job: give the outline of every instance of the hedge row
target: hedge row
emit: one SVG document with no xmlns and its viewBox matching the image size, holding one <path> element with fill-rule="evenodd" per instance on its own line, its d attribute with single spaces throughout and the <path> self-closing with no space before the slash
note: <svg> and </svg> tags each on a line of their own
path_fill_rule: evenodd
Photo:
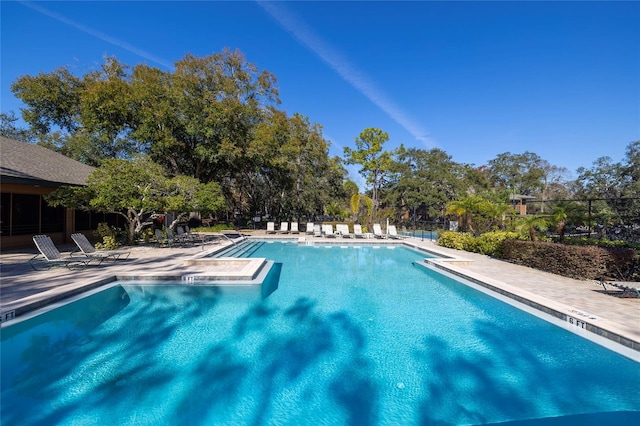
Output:
<svg viewBox="0 0 640 426">
<path fill-rule="evenodd" d="M 605 279 L 625 281 L 640 281 L 640 256 L 635 249 L 627 247 L 607 247 L 591 245 L 569 245 L 558 243 L 535 241 L 530 241 L 520 234 L 511 232 L 489 232 L 476 237 L 466 233 L 447 231 L 441 234 L 437 241 L 440 246 L 484 254 L 513 262 L 525 266 L 576 279 Z"/>
<path fill-rule="evenodd" d="M 638 263 L 638 252 L 632 248 L 618 247 L 577 246 L 554 243 L 511 240 L 504 240 L 503 245 L 503 258 L 515 263 L 563 276 L 578 279 L 599 279 L 630 280 L 637 273 Z"/>
</svg>

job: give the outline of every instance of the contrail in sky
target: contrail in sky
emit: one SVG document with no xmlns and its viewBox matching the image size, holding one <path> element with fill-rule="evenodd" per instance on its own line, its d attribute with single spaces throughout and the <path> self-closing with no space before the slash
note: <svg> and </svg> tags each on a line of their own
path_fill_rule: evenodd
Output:
<svg viewBox="0 0 640 426">
<path fill-rule="evenodd" d="M 143 58 L 161 65 L 168 69 L 173 69 L 173 64 L 143 50 L 137 48 L 128 43 L 73 21 L 67 18 L 33 3 L 26 1 L 20 1 L 20 3 L 42 14 L 88 34 L 110 44 L 128 51 Z"/>
<path fill-rule="evenodd" d="M 338 51 L 334 49 L 317 36 L 308 25 L 303 24 L 301 20 L 287 11 L 280 3 L 261 1 L 256 2 L 268 13 L 285 29 L 293 35 L 298 41 L 309 49 L 339 75 L 412 135 L 416 139 L 429 148 L 436 144 L 427 136 L 426 131 L 403 112 L 395 103 L 382 93 L 368 77 L 351 64 L 347 58 Z"/>
</svg>

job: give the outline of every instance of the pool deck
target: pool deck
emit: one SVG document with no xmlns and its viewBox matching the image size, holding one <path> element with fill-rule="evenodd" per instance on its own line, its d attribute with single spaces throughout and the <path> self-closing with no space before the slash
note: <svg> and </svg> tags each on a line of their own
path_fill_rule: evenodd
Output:
<svg viewBox="0 0 640 426">
<path fill-rule="evenodd" d="M 272 234 L 256 231 L 247 234 L 251 237 L 282 239 L 298 239 L 303 237 L 312 244 L 325 243 L 329 244 L 348 243 L 406 244 L 424 251 L 447 257 L 441 260 L 429 261 L 434 267 L 464 278 L 565 320 L 572 320 L 571 324 L 583 328 L 635 350 L 640 355 L 640 297 L 619 298 L 605 293 L 602 287 L 593 282 L 576 280 L 497 260 L 487 256 L 440 247 L 430 241 L 410 238 L 404 240 L 323 238 L 300 234 Z M 225 238 L 199 246 L 163 248 L 143 246 L 117 249 L 131 251 L 130 257 L 123 261 L 98 263 L 93 261 L 85 270 L 69 270 L 61 266 L 43 271 L 34 271 L 27 262 L 36 254 L 35 250 L 12 251 L 0 254 L 0 310 L 3 322 L 11 318 L 59 299 L 111 281 L 118 276 L 174 275 L 190 271 L 183 261 L 205 251 L 233 244 Z M 71 250 L 73 246 L 59 246 L 60 250 Z M 616 288 L 606 286 L 610 291 Z"/>
</svg>

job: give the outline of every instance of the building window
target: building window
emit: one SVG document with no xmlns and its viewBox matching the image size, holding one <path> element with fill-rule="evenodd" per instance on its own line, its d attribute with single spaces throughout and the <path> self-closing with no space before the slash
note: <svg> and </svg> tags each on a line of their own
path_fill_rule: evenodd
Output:
<svg viewBox="0 0 640 426">
<path fill-rule="evenodd" d="M 35 234 L 39 233 L 40 213 L 40 195 L 14 194 L 13 193 L 11 209 L 11 235 L 16 235 Z"/>
<path fill-rule="evenodd" d="M 11 193 L 0 193 L 0 235 L 6 236 L 10 235 L 10 219 Z"/>
<path fill-rule="evenodd" d="M 59 232 L 63 232 L 65 223 L 65 211 L 64 207 L 54 207 L 48 206 L 43 200 L 42 205 L 41 228 L 41 233 Z"/>
<path fill-rule="evenodd" d="M 75 230 L 86 230 L 95 229 L 95 227 L 92 227 L 91 213 L 86 211 L 80 210 L 75 210 Z"/>
</svg>

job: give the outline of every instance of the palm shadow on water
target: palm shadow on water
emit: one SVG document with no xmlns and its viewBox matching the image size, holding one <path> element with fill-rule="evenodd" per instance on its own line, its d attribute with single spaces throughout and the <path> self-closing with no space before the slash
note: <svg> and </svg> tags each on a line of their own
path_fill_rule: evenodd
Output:
<svg viewBox="0 0 640 426">
<path fill-rule="evenodd" d="M 595 344 L 586 339 L 515 308 L 508 307 L 502 302 L 455 281 L 442 279 L 440 291 L 447 300 L 459 300 L 469 320 L 463 323 L 438 321 L 446 327 L 457 329 L 465 326 L 465 341 L 457 341 L 448 337 L 448 332 L 437 331 L 425 336 L 413 350 L 413 358 L 421 373 L 421 400 L 418 404 L 419 424 L 442 425 L 503 423 L 517 425 L 553 425 L 596 424 L 604 418 L 612 420 L 606 424 L 636 424 L 640 414 L 640 395 L 636 389 L 640 379 L 640 370 L 636 363 Z"/>
<path fill-rule="evenodd" d="M 251 293 L 249 300 L 244 294 L 225 293 L 216 287 L 182 286 L 176 291 L 165 291 L 164 286 L 115 286 L 110 297 L 88 304 L 88 297 L 72 310 L 73 331 L 55 341 L 46 335 L 34 335 L 21 352 L 19 363 L 22 367 L 3 388 L 2 424 L 55 424 L 109 414 L 106 423 L 117 424 L 143 420 L 147 413 L 148 401 L 152 394 L 163 413 L 162 422 L 204 424 L 205 420 L 223 423 L 230 419 L 245 424 L 269 424 L 281 415 L 286 406 L 291 419 L 309 423 L 306 414 L 307 404 L 319 403 L 340 407 L 331 410 L 342 424 L 376 424 L 379 391 L 372 378 L 371 363 L 365 356 L 366 339 L 362 330 L 345 312 L 323 312 L 312 299 L 302 298 L 287 307 L 272 306 L 267 298 L 277 287 L 277 279 L 266 292 Z M 213 310 L 221 313 L 231 332 L 222 335 L 206 321 Z M 220 300 L 247 307 L 238 317 L 231 317 Z M 199 329 L 183 338 L 181 324 L 198 324 Z M 190 338 L 205 341 L 204 351 L 193 353 Z M 171 354 L 166 357 L 167 343 L 185 338 L 180 347 L 171 346 Z M 128 311 L 129 297 L 136 299 L 136 311 Z M 191 367 L 186 372 L 174 364 L 182 363 Z M 319 371 L 323 371 L 322 381 L 314 380 Z"/>
<path fill-rule="evenodd" d="M 230 418 L 240 419 L 242 424 L 270 424 L 278 420 L 285 423 L 300 424 L 309 423 L 308 408 L 327 396 L 340 407 L 342 424 L 376 424 L 377 390 L 371 379 L 370 363 L 363 354 L 365 340 L 362 331 L 345 313 L 322 314 L 312 299 L 301 298 L 288 308 L 271 307 L 263 303 L 256 304 L 235 322 L 233 335 L 212 347 L 197 368 L 196 372 L 198 396 L 187 395 L 177 408 L 175 420 L 184 421 L 184 415 L 177 415 L 194 409 L 194 404 L 199 405 L 192 420 L 207 418 L 224 423 Z M 320 370 L 324 371 L 323 378 L 315 377 Z M 285 410 L 287 418 L 280 418 Z"/>
<path fill-rule="evenodd" d="M 56 310 L 54 315 L 64 318 L 62 327 L 60 320 L 47 318 L 47 313 L 35 320 L 42 322 L 50 321 L 53 326 L 67 331 L 57 336 L 46 329 L 41 333 L 32 333 L 26 346 L 16 355 L 21 367 L 12 377 L 6 377 L 7 367 L 3 359 L 3 391 L 2 424 L 16 423 L 49 425 L 68 421 L 79 413 L 101 412 L 99 408 L 110 407 L 116 423 L 127 419 L 126 413 L 131 411 L 132 401 L 136 401 L 150 388 L 167 385 L 173 378 L 169 371 L 164 373 L 158 367 L 157 348 L 170 338 L 175 331 L 174 325 L 196 317 L 217 304 L 221 293 L 214 286 L 207 289 L 183 286 L 178 299 L 167 297 L 161 289 L 141 286 L 137 290 L 146 295 L 135 314 L 123 311 L 129 304 L 129 293 L 119 285 L 98 294 L 75 302 L 61 311 Z M 116 317 L 120 322 L 115 329 L 101 327 L 121 310 L 123 315 Z M 128 337 L 126 345 L 122 343 L 122 336 Z M 16 337 L 25 330 L 16 330 Z M 3 331 L 3 340 L 7 337 Z M 172 317 L 173 321 L 165 320 Z"/>
<path fill-rule="evenodd" d="M 493 322 L 477 320 L 474 324 L 476 332 L 487 345 L 501 350 L 489 353 L 485 349 L 469 348 L 463 351 L 438 337 L 426 337 L 414 356 L 417 361 L 430 367 L 423 379 L 424 396 L 420 408 L 421 417 L 420 424 L 429 425 L 482 424 L 492 423 L 510 425 L 569 425 L 580 424 L 591 425 L 608 424 L 633 425 L 640 419 L 640 399 L 636 391 L 619 389 L 625 374 L 631 374 L 640 379 L 637 368 L 631 360 L 621 359 L 620 368 L 627 371 L 612 373 L 613 366 L 607 363 L 607 355 L 594 365 L 589 358 L 601 356 L 593 352 L 607 352 L 602 347 L 589 352 L 590 342 L 578 342 L 578 349 L 565 351 L 549 345 L 549 338 L 534 328 L 522 328 L 522 339 L 512 340 Z M 600 405 L 609 398 L 617 398 L 616 412 L 609 412 L 611 404 Z"/>
</svg>

